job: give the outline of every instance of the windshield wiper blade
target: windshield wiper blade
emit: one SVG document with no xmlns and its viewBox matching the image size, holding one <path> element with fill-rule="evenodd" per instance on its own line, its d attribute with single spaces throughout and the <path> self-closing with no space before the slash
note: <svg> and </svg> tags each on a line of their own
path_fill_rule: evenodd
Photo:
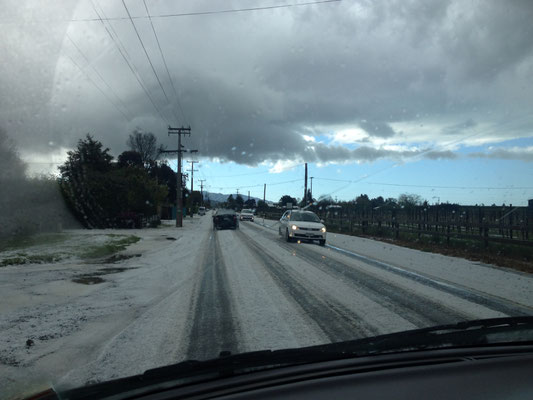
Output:
<svg viewBox="0 0 533 400">
<path fill-rule="evenodd" d="M 348 341 L 291 349 L 257 351 L 230 355 L 226 352 L 221 353 L 220 357 L 204 361 L 190 360 L 171 365 L 148 370 L 142 374 L 69 391 L 67 398 L 88 398 L 99 393 L 120 393 L 149 385 L 172 381 L 177 385 L 211 379 L 265 369 L 374 355 L 430 349 L 485 346 L 492 344 L 516 344 L 533 343 L 533 316 L 529 317 L 513 317 L 468 321 L 452 324 L 407 331 Z"/>
<path fill-rule="evenodd" d="M 533 342 L 533 316 L 512 317 L 465 321 L 452 324 L 395 333 L 335 344 L 341 346 L 346 351 L 351 352 L 355 355 L 365 355 L 395 351 L 421 350 L 434 348 L 451 347 L 477 346 L 495 344 L 508 344 L 528 342 Z"/>
<path fill-rule="evenodd" d="M 273 351 L 269 350 L 251 352 L 225 356 L 205 361 L 186 361 L 174 365 L 148 370 L 143 374 L 144 378 L 170 376 L 180 376 L 183 372 L 187 375 L 205 372 L 215 372 L 221 375 L 226 375 L 249 369 L 260 369 L 264 367 L 291 365 L 336 359 L 399 351 L 421 350 L 430 348 L 472 346 L 486 345 L 491 343 L 490 335 L 511 335 L 509 341 L 517 341 L 516 333 L 526 333 L 526 340 L 533 341 L 533 316 L 531 317 L 513 317 L 468 321 L 452 324 L 388 334 L 373 337 L 301 348 L 277 350 Z M 502 343 L 504 339 L 497 342 Z"/>
</svg>

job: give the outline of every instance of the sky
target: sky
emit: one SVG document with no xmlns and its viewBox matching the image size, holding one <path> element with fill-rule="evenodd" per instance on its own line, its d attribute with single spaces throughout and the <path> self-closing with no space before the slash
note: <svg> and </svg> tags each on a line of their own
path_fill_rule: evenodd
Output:
<svg viewBox="0 0 533 400">
<path fill-rule="evenodd" d="M 431 203 L 451 201 L 466 204 L 503 204 L 526 205 L 533 196 L 533 2 L 529 1 L 392 1 L 200 0 L 92 0 L 45 2 L 26 0 L 3 0 L 0 12 L 0 55 L 0 127 L 14 140 L 31 173 L 53 173 L 79 139 L 90 133 L 117 155 L 127 149 L 126 138 L 135 129 L 153 133 L 169 149 L 177 147 L 176 138 L 167 136 L 167 126 L 190 126 L 193 134 L 182 141 L 187 149 L 198 149 L 194 186 L 199 187 L 201 178 L 207 191 L 249 194 L 261 198 L 266 183 L 267 199 L 275 201 L 285 194 L 302 198 L 304 189 L 304 162 L 313 178 L 313 195 L 349 200 L 364 192 L 370 196 L 396 197 L 402 193 L 417 193 Z"/>
</svg>

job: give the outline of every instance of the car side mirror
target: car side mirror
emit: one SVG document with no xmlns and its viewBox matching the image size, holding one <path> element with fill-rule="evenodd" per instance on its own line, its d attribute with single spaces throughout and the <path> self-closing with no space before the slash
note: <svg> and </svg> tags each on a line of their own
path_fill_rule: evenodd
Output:
<svg viewBox="0 0 533 400">
<path fill-rule="evenodd" d="M 324 220 L 322 219 L 319 221 L 323 224 L 324 224 Z"/>
</svg>

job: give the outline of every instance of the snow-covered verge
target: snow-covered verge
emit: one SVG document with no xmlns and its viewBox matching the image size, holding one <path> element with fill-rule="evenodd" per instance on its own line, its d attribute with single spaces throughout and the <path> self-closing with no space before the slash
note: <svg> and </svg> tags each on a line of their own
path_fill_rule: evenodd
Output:
<svg viewBox="0 0 533 400">
<path fill-rule="evenodd" d="M 48 387 L 53 383 L 74 386 L 85 384 L 92 374 L 85 373 L 91 364 L 104 365 L 109 370 L 101 375 L 111 380 L 113 364 L 97 362 L 106 356 L 106 347 L 121 345 L 133 373 L 173 362 L 172 352 L 156 340 L 164 340 L 169 330 L 179 336 L 185 327 L 168 326 L 174 319 L 163 320 L 170 315 L 160 313 L 161 325 L 142 325 L 143 314 L 149 312 L 156 305 L 168 302 L 168 311 L 173 313 L 172 305 L 177 304 L 186 313 L 189 293 L 175 289 L 191 279 L 198 264 L 197 259 L 209 219 L 185 219 L 183 229 L 175 229 L 173 220 L 156 229 L 132 230 L 70 230 L 63 233 L 63 238 L 24 248 L 19 247 L 0 253 L 1 260 L 23 259 L 25 263 L 6 263 L 0 270 L 0 399 L 23 393 L 31 393 L 40 387 Z M 153 357 L 145 359 L 142 348 L 128 346 L 127 339 L 122 342 L 115 339 L 131 324 L 137 324 L 138 336 L 146 338 L 146 348 L 156 345 L 161 358 Z M 118 257 L 107 254 L 118 247 L 112 245 L 132 243 L 131 236 L 141 238 L 138 242 L 130 245 Z M 178 292 L 180 298 L 167 299 Z M 123 376 L 130 371 L 121 371 Z"/>
</svg>

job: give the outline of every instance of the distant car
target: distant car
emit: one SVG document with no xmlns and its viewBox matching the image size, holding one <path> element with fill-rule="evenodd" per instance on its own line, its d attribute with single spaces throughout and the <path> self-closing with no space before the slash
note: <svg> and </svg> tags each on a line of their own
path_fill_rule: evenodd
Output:
<svg viewBox="0 0 533 400">
<path fill-rule="evenodd" d="M 240 221 L 248 220 L 253 222 L 254 220 L 254 215 L 253 210 L 249 209 L 243 209 L 240 214 L 240 218 L 239 216 Z"/>
<path fill-rule="evenodd" d="M 298 240 L 302 240 L 311 241 L 318 240 L 320 245 L 324 246 L 326 242 L 326 228 L 318 216 L 311 211 L 287 210 L 280 219 L 279 234 L 284 237 L 287 242 Z"/>
<path fill-rule="evenodd" d="M 213 230 L 228 229 L 234 229 L 234 230 L 238 228 L 238 220 L 236 212 L 234 210 L 226 209 L 218 209 L 213 217 Z"/>
<path fill-rule="evenodd" d="M 205 207 L 199 207 L 198 210 L 198 215 L 202 216 L 206 214 L 206 210 Z"/>
</svg>

